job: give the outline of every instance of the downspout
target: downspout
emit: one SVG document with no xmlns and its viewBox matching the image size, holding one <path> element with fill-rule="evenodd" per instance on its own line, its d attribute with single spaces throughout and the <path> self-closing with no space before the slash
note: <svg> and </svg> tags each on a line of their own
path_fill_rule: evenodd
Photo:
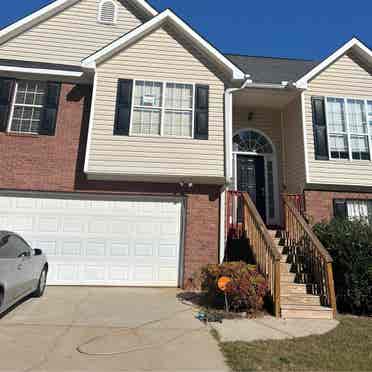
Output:
<svg viewBox="0 0 372 372">
<path fill-rule="evenodd" d="M 221 190 L 220 199 L 220 249 L 219 260 L 221 264 L 224 258 L 225 250 L 225 245 L 226 233 L 225 229 L 226 225 L 225 223 L 226 213 L 226 188 L 230 185 L 232 178 L 232 156 L 233 140 L 232 136 L 233 126 L 233 93 L 241 90 L 245 88 L 248 84 L 253 82 L 249 79 L 250 75 L 245 75 L 245 80 L 243 84 L 240 88 L 229 88 L 225 90 L 225 95 L 224 99 L 225 105 L 225 184 Z"/>
</svg>

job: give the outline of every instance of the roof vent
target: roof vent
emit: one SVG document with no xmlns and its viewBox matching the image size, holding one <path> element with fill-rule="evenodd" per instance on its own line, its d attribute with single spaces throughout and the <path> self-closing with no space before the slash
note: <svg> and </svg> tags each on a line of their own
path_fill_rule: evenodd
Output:
<svg viewBox="0 0 372 372">
<path fill-rule="evenodd" d="M 99 5 L 98 16 L 98 22 L 105 24 L 115 24 L 117 19 L 117 7 L 113 0 L 102 0 Z"/>
</svg>

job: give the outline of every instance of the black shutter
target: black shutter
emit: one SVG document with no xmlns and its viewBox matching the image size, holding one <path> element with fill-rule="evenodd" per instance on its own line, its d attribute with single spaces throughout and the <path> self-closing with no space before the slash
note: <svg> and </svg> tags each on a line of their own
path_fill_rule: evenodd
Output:
<svg viewBox="0 0 372 372">
<path fill-rule="evenodd" d="M 4 78 L 0 78 L 0 132 L 5 132 L 7 127 L 9 116 L 14 87 L 15 80 L 11 79 Z"/>
<path fill-rule="evenodd" d="M 116 109 L 116 113 L 114 131 L 114 135 L 124 135 L 128 136 L 129 132 L 131 117 L 132 94 L 133 88 L 133 80 L 119 79 L 118 84 L 117 94 Z"/>
<path fill-rule="evenodd" d="M 195 112 L 194 135 L 194 139 L 208 140 L 209 132 L 208 123 L 209 125 L 209 86 L 201 85 L 196 85 L 195 90 Z"/>
<path fill-rule="evenodd" d="M 51 136 L 55 136 L 56 125 L 58 110 L 61 87 L 61 83 L 55 82 L 48 82 L 46 86 L 46 92 L 44 102 L 43 112 L 42 116 L 41 125 L 39 130 L 39 134 Z"/>
<path fill-rule="evenodd" d="M 325 110 L 325 104 L 324 97 L 312 97 L 313 126 L 314 137 L 315 153 L 315 160 L 329 160 L 328 147 L 327 132 Z"/>
<path fill-rule="evenodd" d="M 346 219 L 347 217 L 347 209 L 346 200 L 342 199 L 334 199 L 333 201 L 334 213 L 334 217 L 337 218 L 341 218 Z"/>
</svg>

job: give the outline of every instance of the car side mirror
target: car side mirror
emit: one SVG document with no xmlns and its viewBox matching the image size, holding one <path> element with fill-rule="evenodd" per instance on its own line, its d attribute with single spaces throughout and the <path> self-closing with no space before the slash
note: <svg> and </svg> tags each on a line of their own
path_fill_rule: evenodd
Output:
<svg viewBox="0 0 372 372">
<path fill-rule="evenodd" d="M 35 256 L 39 256 L 42 255 L 42 250 L 38 249 L 34 249 L 34 254 Z"/>
</svg>

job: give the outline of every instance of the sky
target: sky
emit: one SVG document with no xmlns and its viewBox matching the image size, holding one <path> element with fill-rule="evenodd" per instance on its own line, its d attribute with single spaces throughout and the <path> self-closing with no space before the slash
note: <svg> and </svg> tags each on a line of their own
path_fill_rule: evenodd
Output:
<svg viewBox="0 0 372 372">
<path fill-rule="evenodd" d="M 314 0 L 310 1 L 300 0 L 295 1 L 283 0 L 150 0 L 151 5 L 160 11 L 169 8 L 173 10 L 186 21 L 198 32 L 221 51 L 227 53 L 260 56 L 268 56 L 320 60 L 326 57 L 355 35 L 368 46 L 372 46 L 372 1 L 362 0 L 354 0 L 353 6 L 349 6 L 341 0 Z M 48 0 L 12 0 L 4 2 L 0 16 L 0 29 L 9 24 L 52 2 Z"/>
</svg>

